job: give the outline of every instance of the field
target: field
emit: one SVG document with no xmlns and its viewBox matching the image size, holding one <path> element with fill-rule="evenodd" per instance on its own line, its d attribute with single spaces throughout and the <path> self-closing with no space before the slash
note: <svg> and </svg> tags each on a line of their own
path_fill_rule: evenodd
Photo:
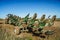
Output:
<svg viewBox="0 0 60 40">
<path fill-rule="evenodd" d="M 2 21 L 1 19 L 0 24 L 0 40 L 60 40 L 60 21 L 55 21 L 53 26 L 51 27 L 44 27 L 44 30 L 54 30 L 56 32 L 54 34 L 49 36 L 44 34 L 42 34 L 46 37 L 44 38 L 42 38 L 37 36 L 33 36 L 32 33 L 25 33 L 27 32 L 23 33 L 24 32 L 20 33 L 22 34 L 16 35 L 15 36 L 14 29 L 15 26 L 9 24 L 5 24 L 4 20 Z"/>
</svg>

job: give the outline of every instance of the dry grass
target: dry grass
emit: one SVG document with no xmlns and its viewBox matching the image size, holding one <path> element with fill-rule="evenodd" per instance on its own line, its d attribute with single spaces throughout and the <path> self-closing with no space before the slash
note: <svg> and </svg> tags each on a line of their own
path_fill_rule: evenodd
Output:
<svg viewBox="0 0 60 40">
<path fill-rule="evenodd" d="M 49 36 L 49 38 L 47 39 L 47 36 L 45 34 L 46 38 L 44 38 L 44 39 L 36 36 L 32 36 L 32 34 L 30 33 L 21 33 L 20 35 L 16 35 L 13 33 L 14 27 L 13 25 L 5 24 L 0 24 L 0 40 L 55 40 L 60 40 L 60 21 L 56 21 L 55 24 L 54 26 L 53 24 L 53 26 L 49 28 L 50 27 L 46 27 L 43 29 L 48 30 L 50 30 L 48 29 L 52 30 L 56 29 L 54 34 Z M 14 34 L 14 35 L 13 36 L 13 34 Z M 22 35 L 23 35 L 23 36 L 22 37 Z M 17 36 L 19 37 L 16 37 Z"/>
<path fill-rule="evenodd" d="M 18 35 L 15 35 L 13 31 L 14 30 L 14 26 L 13 25 L 5 24 L 0 24 L 0 40 L 31 40 L 33 39 L 29 36 L 30 37 L 20 37 L 21 35 L 18 37 Z M 26 36 L 25 33 L 24 35 Z"/>
<path fill-rule="evenodd" d="M 10 33 L 5 30 L 7 29 L 1 29 L 0 27 L 0 40 L 15 40 L 15 36 L 14 36 Z"/>
<path fill-rule="evenodd" d="M 13 35 L 10 31 L 9 33 L 6 29 L 0 28 L 0 40 L 32 40 L 30 36 L 29 37 L 19 38 L 21 37 L 16 37 L 16 35 Z"/>
</svg>

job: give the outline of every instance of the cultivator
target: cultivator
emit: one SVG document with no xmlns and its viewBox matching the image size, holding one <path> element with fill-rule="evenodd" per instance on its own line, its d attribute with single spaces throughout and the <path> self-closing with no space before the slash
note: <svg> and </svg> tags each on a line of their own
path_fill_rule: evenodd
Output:
<svg viewBox="0 0 60 40">
<path fill-rule="evenodd" d="M 8 14 L 7 17 L 6 23 L 9 24 L 17 26 L 21 25 L 20 24 L 19 20 L 20 22 L 20 17 L 12 14 Z"/>
<path fill-rule="evenodd" d="M 34 17 L 29 18 L 29 14 L 24 18 L 20 18 L 20 17 L 12 14 L 8 14 L 7 16 L 7 20 L 6 23 L 11 24 L 15 26 L 18 26 L 19 30 L 19 32 L 17 33 L 18 35 L 20 31 L 20 34 L 22 32 L 26 32 L 24 31 L 37 35 L 43 34 L 43 31 L 42 31 L 44 27 L 48 26 L 49 27 L 53 25 L 56 18 L 56 15 L 54 15 L 51 19 L 50 17 L 49 19 L 50 15 L 47 20 L 45 17 L 45 14 L 43 15 L 42 16 L 40 19 L 36 19 L 37 17 L 37 13 L 36 13 L 32 16 Z M 49 35 L 49 33 L 53 34 L 51 33 L 53 32 L 48 30 L 44 33 Z M 22 22 L 19 21 L 23 20 L 22 21 Z M 15 28 L 15 30 L 16 30 L 16 29 Z"/>
</svg>

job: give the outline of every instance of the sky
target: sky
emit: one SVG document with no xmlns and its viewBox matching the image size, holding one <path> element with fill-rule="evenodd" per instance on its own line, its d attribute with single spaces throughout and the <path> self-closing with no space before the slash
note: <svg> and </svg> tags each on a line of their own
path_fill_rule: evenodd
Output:
<svg viewBox="0 0 60 40">
<path fill-rule="evenodd" d="M 13 14 L 21 17 L 25 17 L 28 13 L 30 13 L 30 17 L 31 17 L 35 14 L 33 13 L 37 13 L 38 16 L 36 17 L 39 18 L 44 14 L 46 15 L 46 19 L 50 14 L 52 18 L 53 15 L 56 15 L 58 19 L 59 17 L 60 19 L 60 0 L 0 0 L 0 18 L 6 18 L 6 15 L 9 14 Z"/>
</svg>

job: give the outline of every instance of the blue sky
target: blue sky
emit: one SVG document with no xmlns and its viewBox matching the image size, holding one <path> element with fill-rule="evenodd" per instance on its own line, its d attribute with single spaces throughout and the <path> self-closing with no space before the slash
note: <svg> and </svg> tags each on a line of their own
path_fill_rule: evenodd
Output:
<svg viewBox="0 0 60 40">
<path fill-rule="evenodd" d="M 37 13 L 38 17 L 36 18 L 40 18 L 43 14 L 47 14 L 46 15 L 47 18 L 50 14 L 52 18 L 53 15 L 56 15 L 58 19 L 59 17 L 60 19 L 60 0 L 0 0 L 0 18 L 5 18 L 8 13 L 10 13 L 21 17 L 25 17 L 29 12 L 31 17 L 32 16 L 33 16 L 34 13 Z"/>
</svg>

